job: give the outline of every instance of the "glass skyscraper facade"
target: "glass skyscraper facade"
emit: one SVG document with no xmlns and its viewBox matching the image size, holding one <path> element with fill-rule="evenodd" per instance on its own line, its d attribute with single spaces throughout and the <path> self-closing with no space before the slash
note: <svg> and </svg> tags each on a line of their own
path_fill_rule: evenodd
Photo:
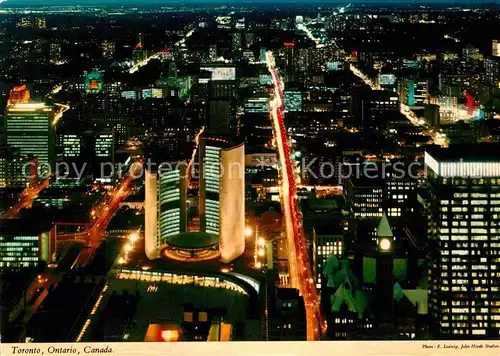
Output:
<svg viewBox="0 0 500 356">
<path fill-rule="evenodd" d="M 220 167 L 220 147 L 206 146 L 205 150 L 205 154 L 202 159 L 203 159 L 205 190 L 204 208 L 205 212 L 204 216 L 205 218 L 204 222 L 205 232 L 219 235 L 219 209 Z"/>
<path fill-rule="evenodd" d="M 166 245 L 166 241 L 168 237 L 176 235 L 186 231 L 187 219 L 187 210 L 186 201 L 187 191 L 186 172 L 187 164 L 184 162 L 179 162 L 162 167 L 162 165 L 155 171 L 146 170 L 145 175 L 145 246 L 146 254 L 149 259 L 153 259 L 158 258 L 162 247 Z"/>
<path fill-rule="evenodd" d="M 39 261 L 39 236 L 0 236 L 0 268 L 32 267 L 36 267 Z"/>
<path fill-rule="evenodd" d="M 467 151 L 459 152 L 451 148 L 432 151 L 425 154 L 425 165 L 429 189 L 428 206 L 429 236 L 432 254 L 432 259 L 429 271 L 429 305 L 434 325 L 434 331 L 437 336 L 454 338 L 499 337 L 500 331 L 500 156 L 491 157 L 492 152 L 475 152 L 469 147 Z"/>
<path fill-rule="evenodd" d="M 58 137 L 59 146 L 59 150 L 64 158 L 75 158 L 80 156 L 81 150 L 81 146 L 82 144 L 81 139 L 78 135 L 72 134 L 63 134 Z"/>
<path fill-rule="evenodd" d="M 55 150 L 54 133 L 52 127 L 52 123 L 54 115 L 52 108 L 42 103 L 17 103 L 7 107 L 5 122 L 5 130 L 8 146 L 18 157 L 32 157 L 38 159 L 39 173 L 44 174 L 54 165 L 55 158 Z"/>
<path fill-rule="evenodd" d="M 186 225 L 185 216 L 186 204 L 185 165 L 182 165 L 182 167 L 159 173 L 159 185 L 158 194 L 159 198 L 158 202 L 159 208 L 159 230 L 162 240 L 170 236 L 176 235 L 185 231 Z"/>
<path fill-rule="evenodd" d="M 112 157 L 113 154 L 114 138 L 112 133 L 100 133 L 102 134 L 98 134 L 95 140 L 95 156 L 97 157 L 104 158 L 108 158 Z"/>
<path fill-rule="evenodd" d="M 40 261 L 51 262 L 54 243 L 54 237 L 50 230 L 50 225 L 46 224 L 37 225 L 36 223 L 29 225 L 24 222 L 13 219 L 14 220 L 4 220 L 0 226 L 0 270 L 5 269 L 12 269 L 33 267 L 37 267 Z"/>
</svg>

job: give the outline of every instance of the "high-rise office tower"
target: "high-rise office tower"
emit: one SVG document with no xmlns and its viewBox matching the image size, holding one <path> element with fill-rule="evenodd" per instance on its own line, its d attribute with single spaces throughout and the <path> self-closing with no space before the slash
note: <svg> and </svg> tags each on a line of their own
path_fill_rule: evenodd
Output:
<svg viewBox="0 0 500 356">
<path fill-rule="evenodd" d="M 209 57 L 210 61 L 215 61 L 217 58 L 217 44 L 214 44 L 209 46 Z"/>
<path fill-rule="evenodd" d="M 383 180 L 379 178 L 375 179 L 370 179 L 361 175 L 361 177 L 350 177 L 344 181 L 346 199 L 352 212 L 352 216 L 356 219 L 378 219 L 382 217 L 383 213 L 383 196 L 384 184 Z"/>
<path fill-rule="evenodd" d="M 458 146 L 429 150 L 425 154 L 425 166 L 429 189 L 428 205 L 429 237 L 430 250 L 433 254 L 429 272 L 429 306 L 435 334 L 441 337 L 482 338 L 498 337 L 500 333 L 500 181 L 500 163 L 499 146 L 491 144 L 464 147 Z"/>
<path fill-rule="evenodd" d="M 236 53 L 241 51 L 243 46 L 242 43 L 243 43 L 242 38 L 242 33 L 240 32 L 236 32 L 232 34 L 232 50 L 235 54 Z"/>
<path fill-rule="evenodd" d="M 255 34 L 252 32 L 247 32 L 245 35 L 245 42 L 246 48 L 249 48 L 255 44 Z"/>
<path fill-rule="evenodd" d="M 98 133 L 95 138 L 95 142 L 94 153 L 96 158 L 103 159 L 112 159 L 114 151 L 114 141 L 113 132 L 109 131 L 111 132 Z"/>
<path fill-rule="evenodd" d="M 44 103 L 18 103 L 7 106 L 5 121 L 5 128 L 6 142 L 9 148 L 13 151 L 20 157 L 32 157 L 38 159 L 39 175 L 45 175 L 53 166 L 55 162 L 55 145 L 54 132 L 52 126 L 54 115 L 53 108 L 45 105 Z"/>
<path fill-rule="evenodd" d="M 236 19 L 235 24 L 235 29 L 240 30 L 244 30 L 245 28 L 245 18 L 241 18 L 243 19 Z"/>
<path fill-rule="evenodd" d="M 62 134 L 57 137 L 58 149 L 58 155 L 63 159 L 72 158 L 76 158 L 80 157 L 81 152 L 82 148 L 82 138 L 75 134 Z"/>
<path fill-rule="evenodd" d="M 263 47 L 262 46 L 259 50 L 259 61 L 265 63 L 266 61 L 266 55 L 267 49 Z"/>
<path fill-rule="evenodd" d="M 137 42 L 134 49 L 133 50 L 133 54 L 132 52 L 133 59 L 136 63 L 140 62 L 144 60 L 146 56 L 146 52 L 144 48 L 144 35 L 141 33 L 139 33 L 137 38 Z"/>
<path fill-rule="evenodd" d="M 426 79 L 412 78 L 401 78 L 399 86 L 399 96 L 402 103 L 415 109 L 424 108 L 424 105 L 428 103 L 428 82 Z"/>
<path fill-rule="evenodd" d="M 237 126 L 235 121 L 236 115 L 236 107 L 235 103 L 237 90 L 236 89 L 236 80 L 211 80 L 208 85 L 209 99 L 207 103 L 208 119 L 207 130 L 215 134 L 229 134 L 231 130 L 236 131 Z"/>
<path fill-rule="evenodd" d="M 295 44 L 292 42 L 285 42 L 284 45 L 285 61 L 284 66 L 285 64 L 284 72 L 285 70 L 285 83 L 293 82 L 294 78 L 295 67 L 294 64 L 294 59 L 295 53 L 294 48 Z"/>
<path fill-rule="evenodd" d="M 50 46 L 49 55 L 51 64 L 52 63 L 58 63 L 62 61 L 62 47 L 60 43 L 51 43 Z"/>
<path fill-rule="evenodd" d="M 485 82 L 492 85 L 496 85 L 498 83 L 500 76 L 500 63 L 497 58 L 485 58 L 484 61 L 485 79 L 484 77 Z"/>
<path fill-rule="evenodd" d="M 102 54 L 104 59 L 110 60 L 114 59 L 116 46 L 114 42 L 104 41 L 102 44 Z"/>
<path fill-rule="evenodd" d="M 186 211 L 186 199 L 187 193 L 186 174 L 187 162 L 178 162 L 169 164 L 161 165 L 155 170 L 145 170 L 145 251 L 148 258 L 153 259 L 160 257 L 162 246 L 165 246 L 167 238 L 181 233 L 186 231 L 187 218 Z"/>
<path fill-rule="evenodd" d="M 244 252 L 245 246 L 244 230 L 245 226 L 245 193 L 244 170 L 245 160 L 244 143 L 233 143 L 224 137 L 208 136 L 203 137 L 200 143 L 200 201 L 199 206 L 201 231 L 219 236 L 220 240 L 219 245 L 222 262 L 227 263 L 238 257 Z"/>
<path fill-rule="evenodd" d="M 306 72 L 307 71 L 311 68 L 312 50 L 310 49 L 303 48 L 298 50 L 297 65 L 297 67 L 298 71 L 302 72 Z"/>
<path fill-rule="evenodd" d="M 207 130 L 214 133 L 225 134 L 229 133 L 231 125 L 232 110 L 230 100 L 219 99 L 209 100 L 207 104 L 208 108 L 208 121 Z"/>
</svg>

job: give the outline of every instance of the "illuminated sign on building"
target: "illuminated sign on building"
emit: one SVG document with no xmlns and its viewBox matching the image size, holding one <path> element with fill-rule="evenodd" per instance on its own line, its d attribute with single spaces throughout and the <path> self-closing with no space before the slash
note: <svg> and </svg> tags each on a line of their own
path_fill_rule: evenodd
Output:
<svg viewBox="0 0 500 356">
<path fill-rule="evenodd" d="M 211 66 L 207 65 L 208 66 L 204 66 L 200 67 L 200 70 L 209 71 L 211 72 L 211 80 L 215 81 L 224 80 L 235 80 L 236 78 L 236 68 L 234 67 Z"/>
<path fill-rule="evenodd" d="M 88 93 L 98 93 L 102 91 L 103 89 L 103 74 L 97 71 L 93 71 L 86 76 L 85 83 L 85 91 Z"/>
<path fill-rule="evenodd" d="M 393 74 L 380 74 L 379 77 L 379 84 L 382 86 L 391 86 L 395 84 L 396 80 L 396 76 Z"/>
</svg>

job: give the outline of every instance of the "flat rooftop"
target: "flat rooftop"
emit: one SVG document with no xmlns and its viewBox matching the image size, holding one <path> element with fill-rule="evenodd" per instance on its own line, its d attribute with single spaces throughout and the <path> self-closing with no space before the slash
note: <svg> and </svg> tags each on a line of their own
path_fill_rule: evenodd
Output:
<svg viewBox="0 0 500 356">
<path fill-rule="evenodd" d="M 22 219 L 0 219 L 0 235 L 13 236 L 36 236 L 42 233 L 47 232 L 51 229 L 53 223 L 46 221 L 37 221 Z"/>
<path fill-rule="evenodd" d="M 463 161 L 466 162 L 500 162 L 500 144 L 494 143 L 480 143 L 482 144 L 464 145 L 451 145 L 447 148 L 435 147 L 431 147 L 425 151 L 438 161 L 457 162 Z"/>
<path fill-rule="evenodd" d="M 185 232 L 167 238 L 167 243 L 169 246 L 186 249 L 193 249 L 206 248 L 216 246 L 219 242 L 219 238 L 217 235 L 201 232 Z"/>
</svg>

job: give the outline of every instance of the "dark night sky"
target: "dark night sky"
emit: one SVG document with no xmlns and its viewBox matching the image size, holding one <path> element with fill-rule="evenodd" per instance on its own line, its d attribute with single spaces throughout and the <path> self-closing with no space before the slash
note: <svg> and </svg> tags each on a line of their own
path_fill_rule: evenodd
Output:
<svg viewBox="0 0 500 356">
<path fill-rule="evenodd" d="M 117 4 L 136 5 L 159 4 L 195 3 L 212 3 L 216 4 L 225 3 L 229 4 L 248 3 L 270 3 L 270 0 L 181 0 L 7 0 L 2 6 L 43 5 L 78 5 Z M 301 3 L 305 4 L 326 3 L 376 3 L 409 3 L 414 4 L 447 3 L 474 4 L 495 3 L 499 0 L 415 0 L 411 1 L 397 0 L 322 0 L 318 1 L 312 0 L 307 1 L 293 0 L 273 0 L 272 3 Z"/>
</svg>

